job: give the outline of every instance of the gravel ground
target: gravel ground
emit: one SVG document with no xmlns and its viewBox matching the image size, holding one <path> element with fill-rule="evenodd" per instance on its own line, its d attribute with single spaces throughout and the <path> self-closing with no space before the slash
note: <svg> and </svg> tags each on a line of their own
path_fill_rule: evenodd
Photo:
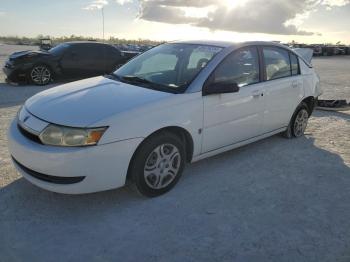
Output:
<svg viewBox="0 0 350 262">
<path fill-rule="evenodd" d="M 45 191 L 33 186 L 18 175 L 12 166 L 7 151 L 5 134 L 9 123 L 24 100 L 44 88 L 29 86 L 11 86 L 0 84 L 0 261 L 119 261 L 222 261 L 331 261 L 350 262 L 350 112 L 328 112 L 316 111 L 310 121 L 305 138 L 289 140 L 276 136 L 258 142 L 196 163 L 188 166 L 179 184 L 170 193 L 155 199 L 145 199 L 137 195 L 127 187 L 102 193 L 76 196 L 61 195 Z M 324 98 L 350 98 L 350 77 L 348 73 L 350 57 L 315 58 L 314 64 L 318 71 L 325 89 Z M 0 46 L 0 59 L 9 47 Z"/>
</svg>

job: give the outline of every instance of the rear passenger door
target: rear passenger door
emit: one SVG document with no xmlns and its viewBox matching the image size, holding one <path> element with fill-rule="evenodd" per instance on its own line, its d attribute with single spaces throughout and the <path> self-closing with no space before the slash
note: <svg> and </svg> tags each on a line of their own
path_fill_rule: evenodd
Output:
<svg viewBox="0 0 350 262">
<path fill-rule="evenodd" d="M 83 50 L 84 54 L 84 67 L 86 67 L 86 73 L 90 75 L 95 75 L 102 74 L 105 72 L 106 64 L 106 54 L 105 45 L 97 43 L 90 43 L 85 45 Z"/>
<path fill-rule="evenodd" d="M 260 48 L 263 57 L 265 85 L 265 106 L 263 132 L 266 133 L 288 126 L 290 120 L 293 113 L 303 96 L 303 82 L 300 73 L 298 58 L 292 53 L 285 49 L 277 47 L 268 46 Z"/>
</svg>

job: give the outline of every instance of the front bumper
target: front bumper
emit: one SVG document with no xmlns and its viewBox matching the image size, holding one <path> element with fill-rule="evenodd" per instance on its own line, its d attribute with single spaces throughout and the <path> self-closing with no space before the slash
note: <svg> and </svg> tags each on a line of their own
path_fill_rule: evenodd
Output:
<svg viewBox="0 0 350 262">
<path fill-rule="evenodd" d="M 8 77 L 6 78 L 13 80 L 11 79 L 15 78 L 16 72 L 15 68 L 11 68 L 7 66 L 9 65 L 5 65 L 2 70 L 3 70 L 4 74 Z"/>
<path fill-rule="evenodd" d="M 7 61 L 6 61 L 5 65 L 2 70 L 9 80 L 14 81 L 14 82 L 26 79 L 27 74 L 28 70 L 32 67 L 32 64 L 31 63 L 19 64 L 14 64 L 13 62 Z"/>
<path fill-rule="evenodd" d="M 20 132 L 17 126 L 16 118 L 11 124 L 8 133 L 9 149 L 10 153 L 14 160 L 14 164 L 18 171 L 30 182 L 44 189 L 59 193 L 74 194 L 91 193 L 120 187 L 125 184 L 126 177 L 129 163 L 135 150 L 142 140 L 141 138 L 133 139 L 102 145 L 86 147 L 79 147 L 73 148 L 49 146 L 40 144 L 29 139 Z M 46 180 L 39 176 L 34 176 L 36 174 L 48 176 L 48 179 L 56 178 L 63 178 L 62 181 L 73 181 L 73 183 L 59 183 L 58 180 Z"/>
<path fill-rule="evenodd" d="M 3 68 L 2 69 L 2 70 L 6 76 L 9 80 L 17 82 L 18 81 L 26 78 L 26 69 L 21 67 L 13 66 L 15 65 L 10 64 L 7 62 Z"/>
</svg>

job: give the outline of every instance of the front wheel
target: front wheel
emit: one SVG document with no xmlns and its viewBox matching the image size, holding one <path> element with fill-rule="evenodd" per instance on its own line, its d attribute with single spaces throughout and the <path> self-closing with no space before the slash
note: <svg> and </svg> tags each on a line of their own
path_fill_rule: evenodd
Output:
<svg viewBox="0 0 350 262">
<path fill-rule="evenodd" d="M 149 197 L 153 197 L 161 195 L 167 192 L 173 188 L 181 177 L 185 162 L 185 151 L 183 143 L 177 136 L 170 133 L 160 133 L 146 140 L 136 152 L 129 171 L 132 179 L 136 186 L 136 189 L 143 195 Z"/>
<path fill-rule="evenodd" d="M 307 126 L 309 117 L 310 117 L 307 105 L 303 103 L 298 106 L 298 107 L 293 115 L 293 116 L 287 129 L 283 134 L 284 137 L 290 138 L 295 137 L 297 138 L 303 136 Z"/>
<path fill-rule="evenodd" d="M 29 77 L 30 81 L 36 85 L 47 85 L 52 79 L 52 73 L 49 67 L 45 65 L 36 65 L 30 70 Z"/>
</svg>

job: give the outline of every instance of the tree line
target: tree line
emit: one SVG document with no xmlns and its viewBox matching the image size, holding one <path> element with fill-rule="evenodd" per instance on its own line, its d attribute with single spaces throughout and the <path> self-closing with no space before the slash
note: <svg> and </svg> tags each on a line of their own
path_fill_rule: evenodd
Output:
<svg viewBox="0 0 350 262">
<path fill-rule="evenodd" d="M 89 37 L 72 35 L 68 36 L 54 37 L 46 35 L 39 35 L 35 37 L 6 36 L 0 36 L 0 42 L 6 44 L 29 45 L 40 45 L 42 39 L 50 39 L 53 45 L 56 45 L 60 43 L 72 41 L 94 41 L 103 42 L 111 44 L 123 44 L 144 45 L 155 45 L 163 43 L 159 41 L 155 41 L 147 39 L 133 39 L 135 40 L 112 37 L 104 40 L 100 38 Z"/>
</svg>

